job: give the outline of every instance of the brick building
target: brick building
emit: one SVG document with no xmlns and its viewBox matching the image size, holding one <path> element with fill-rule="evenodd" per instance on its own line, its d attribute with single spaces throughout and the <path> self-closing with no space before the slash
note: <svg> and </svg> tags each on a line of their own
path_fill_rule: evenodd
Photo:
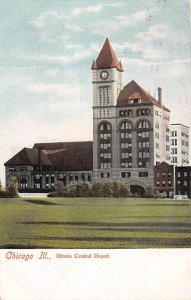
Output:
<svg viewBox="0 0 191 300">
<path fill-rule="evenodd" d="M 178 166 L 175 168 L 176 188 L 176 195 L 187 195 L 189 199 L 190 197 L 191 199 L 191 166 Z"/>
<path fill-rule="evenodd" d="M 166 162 L 163 162 L 154 166 L 154 189 L 155 193 L 159 193 L 164 197 L 173 197 L 174 195 L 174 166 L 172 165 L 167 164 Z"/>
</svg>

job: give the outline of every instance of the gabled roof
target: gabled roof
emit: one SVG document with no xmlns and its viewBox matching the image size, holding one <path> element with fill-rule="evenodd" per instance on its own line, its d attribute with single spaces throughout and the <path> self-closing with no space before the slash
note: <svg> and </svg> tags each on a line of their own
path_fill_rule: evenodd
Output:
<svg viewBox="0 0 191 300">
<path fill-rule="evenodd" d="M 34 149 L 27 148 L 23 148 L 22 150 L 15 155 L 4 164 L 5 166 L 9 166 L 26 165 L 36 165 L 38 164 L 37 155 L 37 151 L 34 151 Z"/>
<path fill-rule="evenodd" d="M 139 95 L 142 101 L 141 104 L 154 105 L 162 108 L 168 111 L 169 111 L 169 109 L 162 105 L 153 97 L 146 91 L 141 87 L 133 80 L 125 86 L 124 87 L 119 94 L 117 101 L 117 106 L 125 106 L 129 105 L 128 100 L 131 99 L 136 99 L 131 97 L 135 97 L 135 95 Z"/>
<path fill-rule="evenodd" d="M 173 165 L 166 163 L 168 162 L 163 161 L 162 162 L 154 166 L 156 168 L 164 167 L 168 168 L 169 167 L 173 167 Z"/>
<path fill-rule="evenodd" d="M 70 142 L 48 143 L 39 143 L 35 144 L 33 148 L 41 148 L 45 152 L 52 164 L 52 168 L 55 170 L 70 171 L 86 171 L 90 170 L 89 171 L 93 170 L 93 142 L 91 141 L 87 141 L 83 142 Z"/>
<path fill-rule="evenodd" d="M 107 37 L 105 41 L 105 42 L 95 62 L 95 59 L 92 64 L 92 69 L 96 69 L 111 68 L 116 68 L 120 71 L 123 71 L 123 68 L 121 63 L 118 59 Z"/>
<path fill-rule="evenodd" d="M 93 171 L 93 141 L 88 141 L 86 142 L 77 142 L 43 143 L 36 143 L 32 149 L 28 148 L 24 148 L 9 160 L 5 164 L 5 166 L 19 166 L 26 165 L 39 166 L 40 163 L 42 167 L 48 167 L 52 170 L 57 171 Z M 40 155 L 40 162 L 39 159 L 39 153 Z"/>
<path fill-rule="evenodd" d="M 38 149 L 24 148 L 14 156 L 3 165 L 8 166 L 21 166 L 28 165 L 37 166 L 38 164 Z M 47 166 L 51 166 L 51 163 L 48 157 L 41 150 L 41 158 L 42 164 Z"/>
</svg>

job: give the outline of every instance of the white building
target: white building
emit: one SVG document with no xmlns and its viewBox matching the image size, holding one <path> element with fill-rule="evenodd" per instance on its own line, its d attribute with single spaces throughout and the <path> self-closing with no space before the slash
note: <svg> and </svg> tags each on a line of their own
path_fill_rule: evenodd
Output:
<svg viewBox="0 0 191 300">
<path fill-rule="evenodd" d="M 182 124 L 171 124 L 170 127 L 170 137 L 171 157 L 171 163 L 178 166 L 184 166 L 189 165 L 189 127 Z"/>
</svg>

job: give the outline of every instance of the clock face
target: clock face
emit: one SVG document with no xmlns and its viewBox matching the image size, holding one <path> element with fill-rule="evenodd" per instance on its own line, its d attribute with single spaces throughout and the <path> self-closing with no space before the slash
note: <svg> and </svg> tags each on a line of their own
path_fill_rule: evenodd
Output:
<svg viewBox="0 0 191 300">
<path fill-rule="evenodd" d="M 100 74 L 100 78 L 104 80 L 105 80 L 109 77 L 109 73 L 106 71 L 102 71 Z"/>
</svg>

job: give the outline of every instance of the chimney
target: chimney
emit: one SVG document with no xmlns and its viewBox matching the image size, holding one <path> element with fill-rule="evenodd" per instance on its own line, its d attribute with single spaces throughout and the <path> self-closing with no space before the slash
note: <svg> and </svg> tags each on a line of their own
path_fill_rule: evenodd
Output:
<svg viewBox="0 0 191 300">
<path fill-rule="evenodd" d="M 38 170 L 41 171 L 42 171 L 42 148 L 40 147 L 38 147 Z"/>
<path fill-rule="evenodd" d="M 160 87 L 158 87 L 158 101 L 161 106 L 162 104 L 162 88 Z"/>
</svg>

